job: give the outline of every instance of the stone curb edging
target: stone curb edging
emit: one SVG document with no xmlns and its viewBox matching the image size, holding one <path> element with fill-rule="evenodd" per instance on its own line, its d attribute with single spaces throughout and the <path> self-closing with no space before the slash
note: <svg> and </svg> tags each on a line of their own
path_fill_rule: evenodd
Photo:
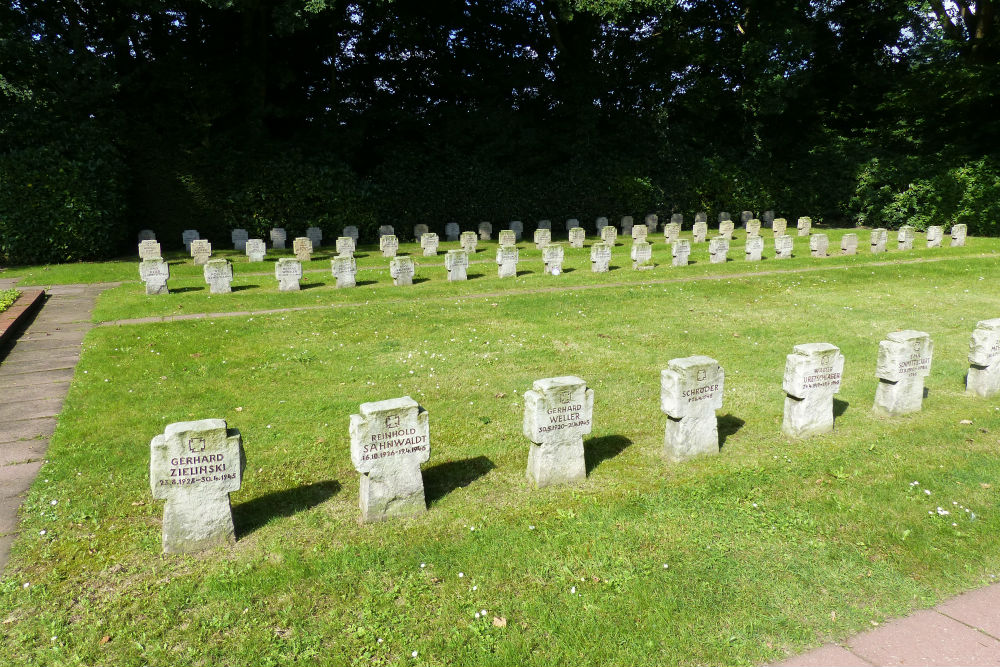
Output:
<svg viewBox="0 0 1000 667">
<path fill-rule="evenodd" d="M 41 289 L 24 290 L 12 306 L 0 314 L 0 349 L 6 343 L 17 335 L 24 325 L 41 306 L 45 299 L 45 291 Z"/>
</svg>

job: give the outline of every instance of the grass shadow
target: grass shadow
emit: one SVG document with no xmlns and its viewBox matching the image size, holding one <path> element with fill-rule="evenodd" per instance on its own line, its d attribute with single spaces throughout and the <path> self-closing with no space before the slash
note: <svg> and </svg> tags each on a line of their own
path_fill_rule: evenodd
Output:
<svg viewBox="0 0 1000 667">
<path fill-rule="evenodd" d="M 357 287 L 377 284 L 377 280 L 357 280 L 355 284 Z"/>
<path fill-rule="evenodd" d="M 412 284 L 416 285 L 417 284 L 423 283 L 428 281 L 431 279 L 424 277 L 414 277 L 412 280 Z"/>
<path fill-rule="evenodd" d="M 718 428 L 720 444 L 720 449 L 724 447 L 727 439 L 736 433 L 745 425 L 745 421 L 731 414 L 727 414 L 718 418 Z"/>
<path fill-rule="evenodd" d="M 201 291 L 205 290 L 205 286 L 188 286 L 190 287 L 170 288 L 169 291 L 172 294 L 176 294 L 190 292 Z"/>
<path fill-rule="evenodd" d="M 300 290 L 305 290 L 314 288 L 318 287 L 322 287 L 326 285 L 326 283 L 321 281 L 317 281 L 319 282 L 300 283 Z"/>
<path fill-rule="evenodd" d="M 577 269 L 573 268 L 564 268 L 560 271 L 564 274 L 572 273 Z"/>
<path fill-rule="evenodd" d="M 481 273 L 467 273 L 467 280 L 473 280 L 483 278 L 485 277 L 485 274 Z"/>
<path fill-rule="evenodd" d="M 535 272 L 531 270 L 524 270 L 522 271 L 517 271 L 516 273 L 516 277 L 522 277 L 522 276 L 534 274 Z"/>
<path fill-rule="evenodd" d="M 496 467 L 492 460 L 484 456 L 471 458 L 437 464 L 424 470 L 423 475 L 426 502 L 429 507 L 456 489 L 465 487 L 487 474 Z"/>
<path fill-rule="evenodd" d="M 299 512 L 310 509 L 340 492 L 341 486 L 338 481 L 329 480 L 267 494 L 233 507 L 233 518 L 236 530 L 237 538 L 241 538 L 268 524 L 272 519 L 291 516 Z"/>
<path fill-rule="evenodd" d="M 849 406 L 849 402 L 837 398 L 833 398 L 833 413 L 835 418 L 837 418 L 844 414 Z"/>
<path fill-rule="evenodd" d="M 231 291 L 234 292 L 242 291 L 250 289 L 256 289 L 261 286 L 254 284 L 249 284 L 247 285 L 235 285 L 231 286 Z"/>
<path fill-rule="evenodd" d="M 619 435 L 611 435 L 598 438 L 590 438 L 584 442 L 586 471 L 588 475 L 599 465 L 604 461 L 616 456 L 633 443 L 629 438 Z"/>
</svg>

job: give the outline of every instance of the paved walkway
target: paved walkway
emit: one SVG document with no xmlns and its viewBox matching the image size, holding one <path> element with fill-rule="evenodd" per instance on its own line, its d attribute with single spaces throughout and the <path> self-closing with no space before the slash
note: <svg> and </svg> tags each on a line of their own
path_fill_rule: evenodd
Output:
<svg viewBox="0 0 1000 667">
<path fill-rule="evenodd" d="M 22 500 L 40 468 L 77 363 L 83 338 L 91 327 L 90 318 L 96 298 L 109 284 L 57 286 L 47 290 L 50 297 L 4 357 L 0 349 L 0 572 L 4 571 L 17 528 L 17 513 Z"/>
</svg>

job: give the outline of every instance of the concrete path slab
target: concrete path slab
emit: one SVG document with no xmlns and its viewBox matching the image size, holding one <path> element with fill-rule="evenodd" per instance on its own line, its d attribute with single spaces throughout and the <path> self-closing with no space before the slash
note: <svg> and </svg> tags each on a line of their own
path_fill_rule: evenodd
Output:
<svg viewBox="0 0 1000 667">
<path fill-rule="evenodd" d="M 55 418 L 42 418 L 44 419 L 14 420 L 5 423 L 3 429 L 0 433 L 0 445 L 8 443 L 41 438 L 48 438 L 54 431 L 56 423 Z"/>
<path fill-rule="evenodd" d="M 825 667 L 831 665 L 847 667 L 868 667 L 872 664 L 844 648 L 833 643 L 810 652 L 790 658 L 778 664 L 778 667 Z"/>
</svg>

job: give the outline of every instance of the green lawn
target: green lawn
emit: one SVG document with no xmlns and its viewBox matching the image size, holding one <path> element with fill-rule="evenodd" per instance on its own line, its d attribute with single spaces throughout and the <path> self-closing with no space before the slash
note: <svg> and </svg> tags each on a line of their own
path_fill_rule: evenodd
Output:
<svg viewBox="0 0 1000 667">
<path fill-rule="evenodd" d="M 273 276 L 236 275 L 257 287 L 211 298 L 201 290 L 148 298 L 134 281 L 102 295 L 94 319 L 314 305 L 316 310 L 94 328 L 90 333 L 46 462 L 22 510 L 23 529 L 0 585 L 0 664 L 750 664 L 774 660 L 991 581 L 1000 568 L 999 460 L 1000 403 L 963 394 L 969 336 L 976 321 L 999 316 L 1000 241 L 970 238 L 969 247 L 869 256 L 862 233 L 862 254 L 853 258 L 769 260 L 756 264 L 739 261 L 709 266 L 706 246 L 697 246 L 690 268 L 671 269 L 660 238 L 653 271 L 633 272 L 620 245 L 607 275 L 590 274 L 587 251 L 566 249 L 568 274 L 544 277 L 537 251 L 522 251 L 522 277 L 500 282 L 491 263 L 465 285 L 444 283 L 442 265 L 420 268 L 426 283 L 393 288 L 379 256 L 359 259 L 375 284 L 335 291 L 328 272 L 306 275 L 323 286 L 279 295 Z M 151 500 L 148 482 L 149 440 L 171 422 L 220 416 L 242 431 L 248 461 L 243 489 L 232 496 L 239 540 L 235 547 L 191 557 L 160 554 L 161 503 Z M 358 477 L 349 460 L 348 417 L 361 402 L 412 395 L 430 414 L 431 457 L 423 472 L 430 511 L 413 520 L 358 526 Z M 540 377 L 579 374 L 595 389 L 594 430 L 586 444 L 589 478 L 579 486 L 531 491 L 524 475 L 528 443 L 521 434 L 522 394 Z M 665 417 L 659 411 L 659 375 L 669 359 L 693 354 L 713 355 L 727 371 L 720 455 L 671 465 L 661 455 Z M 796 343 L 822 341 L 840 346 L 846 358 L 835 433 L 803 442 L 780 435 L 784 359 Z M 872 413 L 877 345 L 886 332 L 909 328 L 931 332 L 935 355 L 923 412 L 892 420 Z M 193 267 L 177 267 L 170 288 L 203 285 Z M 118 264 L 88 267 L 92 280 L 107 280 Z M 69 267 L 48 269 L 72 283 Z M 945 261 L 882 264 L 924 257 Z M 18 269 L 33 283 L 40 269 Z"/>
</svg>

